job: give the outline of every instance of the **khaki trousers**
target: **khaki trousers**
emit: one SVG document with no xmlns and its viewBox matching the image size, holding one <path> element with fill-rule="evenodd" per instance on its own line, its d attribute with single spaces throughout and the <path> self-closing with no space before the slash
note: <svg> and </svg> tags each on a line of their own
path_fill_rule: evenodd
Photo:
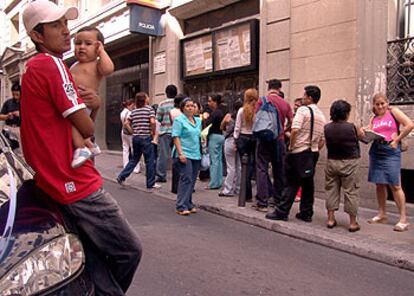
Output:
<svg viewBox="0 0 414 296">
<path fill-rule="evenodd" d="M 325 189 L 327 194 L 326 205 L 326 209 L 335 211 L 339 209 L 341 192 L 343 193 L 344 199 L 344 211 L 350 215 L 356 216 L 358 212 L 359 196 L 360 179 L 358 175 L 358 167 L 359 159 L 336 160 L 332 159 L 328 159 L 325 171 Z"/>
</svg>

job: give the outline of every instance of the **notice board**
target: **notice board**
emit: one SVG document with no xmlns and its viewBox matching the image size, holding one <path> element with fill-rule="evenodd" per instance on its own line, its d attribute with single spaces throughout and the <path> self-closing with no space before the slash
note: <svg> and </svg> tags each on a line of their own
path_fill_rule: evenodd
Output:
<svg viewBox="0 0 414 296">
<path fill-rule="evenodd" d="M 251 48 L 251 41 L 252 37 L 251 32 L 251 26 L 249 22 L 241 25 L 236 26 L 223 30 L 215 32 L 215 39 L 214 56 L 215 64 L 214 71 L 220 71 L 235 68 L 243 67 L 251 65 L 252 61 Z"/>
<path fill-rule="evenodd" d="M 189 37 L 180 41 L 181 67 L 181 75 L 184 80 L 189 80 L 220 75 L 225 75 L 245 71 L 257 70 L 258 64 L 259 29 L 258 20 L 254 19 L 241 23 L 232 25 L 224 28 L 220 28 L 201 35 Z"/>
<path fill-rule="evenodd" d="M 213 59 L 212 48 L 213 44 L 212 39 L 212 35 L 210 34 L 208 35 L 202 36 L 192 39 L 184 41 L 183 45 L 184 77 L 192 76 L 197 75 L 208 73 L 213 71 Z"/>
</svg>

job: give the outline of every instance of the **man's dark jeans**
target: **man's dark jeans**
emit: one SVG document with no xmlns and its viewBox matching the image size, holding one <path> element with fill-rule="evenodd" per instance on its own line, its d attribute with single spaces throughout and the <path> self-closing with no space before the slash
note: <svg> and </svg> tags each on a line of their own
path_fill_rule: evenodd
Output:
<svg viewBox="0 0 414 296">
<path fill-rule="evenodd" d="M 154 148 L 152 142 L 152 138 L 149 136 L 133 136 L 133 156 L 129 161 L 127 165 L 121 172 L 118 177 L 120 180 L 124 181 L 131 174 L 138 163 L 143 153 L 144 157 L 146 168 L 146 184 L 147 188 L 152 188 L 155 183 L 155 163 Z"/>
<path fill-rule="evenodd" d="M 95 192 L 79 201 L 68 205 L 63 205 L 63 211 L 69 220 L 69 223 L 76 227 L 79 232 L 84 248 L 86 256 L 86 268 L 95 285 L 95 291 L 96 295 L 109 295 L 113 296 L 124 295 L 131 283 L 135 272 L 139 264 L 142 253 L 142 248 L 139 240 L 135 232 L 125 218 L 122 211 L 114 198 L 101 187 Z"/>
<path fill-rule="evenodd" d="M 291 208 L 294 202 L 295 197 L 299 188 L 302 187 L 302 193 L 300 203 L 300 212 L 302 217 L 307 217 L 311 218 L 313 215 L 314 193 L 314 176 L 306 178 L 301 179 L 297 176 L 286 170 L 286 176 L 287 186 L 280 201 L 276 203 L 276 212 L 281 216 L 288 217 Z M 313 152 L 314 169 L 316 165 L 319 158 L 319 152 Z"/>
<path fill-rule="evenodd" d="M 273 196 L 276 203 L 280 201 L 285 184 L 285 175 L 284 162 L 286 150 L 284 139 L 280 139 L 269 142 L 265 142 L 258 140 L 256 152 L 256 173 L 257 195 L 256 199 L 257 201 L 257 205 L 263 207 L 267 207 L 269 200 L 269 192 L 273 192 Z M 270 188 L 271 182 L 269 182 L 269 162 L 272 166 L 273 184 L 271 191 Z"/>
</svg>

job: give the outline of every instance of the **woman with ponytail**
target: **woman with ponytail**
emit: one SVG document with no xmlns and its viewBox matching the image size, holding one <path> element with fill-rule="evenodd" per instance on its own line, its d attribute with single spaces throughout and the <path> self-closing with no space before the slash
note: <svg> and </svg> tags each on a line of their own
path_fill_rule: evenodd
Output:
<svg viewBox="0 0 414 296">
<path fill-rule="evenodd" d="M 240 108 L 237 114 L 235 126 L 234 131 L 234 136 L 236 147 L 241 159 L 245 153 L 248 157 L 248 173 L 245 180 L 241 180 L 241 182 L 245 182 L 247 184 L 246 191 L 246 200 L 251 202 L 252 198 L 252 189 L 251 182 L 253 175 L 255 166 L 254 163 L 254 159 L 256 142 L 253 136 L 252 128 L 255 117 L 255 112 L 256 106 L 258 99 L 258 93 L 256 89 L 252 88 L 246 90 L 244 94 L 244 100 L 243 107 Z"/>
</svg>

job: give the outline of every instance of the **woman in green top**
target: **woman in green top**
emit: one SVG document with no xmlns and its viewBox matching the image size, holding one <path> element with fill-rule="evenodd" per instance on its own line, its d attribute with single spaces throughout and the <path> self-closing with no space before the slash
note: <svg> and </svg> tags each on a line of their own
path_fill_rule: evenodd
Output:
<svg viewBox="0 0 414 296">
<path fill-rule="evenodd" d="M 176 212 L 180 215 L 188 215 L 191 213 L 196 213 L 196 210 L 192 202 L 192 194 L 200 166 L 201 157 L 200 148 L 200 144 L 201 122 L 200 118 L 194 116 L 194 103 L 190 98 L 186 98 L 181 103 L 180 107 L 182 114 L 180 115 L 174 120 L 172 128 L 172 136 L 174 140 L 173 159 L 173 164 L 179 172 L 179 179 L 176 206 Z"/>
</svg>

